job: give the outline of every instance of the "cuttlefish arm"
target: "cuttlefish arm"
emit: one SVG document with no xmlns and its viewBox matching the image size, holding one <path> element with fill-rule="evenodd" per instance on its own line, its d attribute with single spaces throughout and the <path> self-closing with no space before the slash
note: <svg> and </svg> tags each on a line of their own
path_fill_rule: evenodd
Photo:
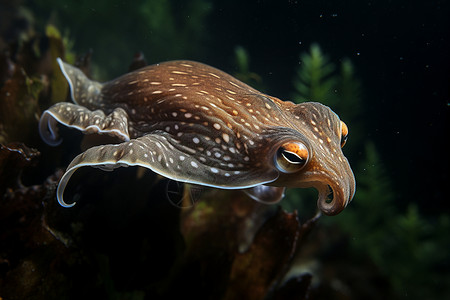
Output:
<svg viewBox="0 0 450 300">
<path fill-rule="evenodd" d="M 117 137 L 126 142 L 121 144 L 99 146 L 91 148 L 76 157 L 68 167 L 60 182 L 57 192 L 58 202 L 65 207 L 71 207 L 75 203 L 67 204 L 63 198 L 63 194 L 70 178 L 77 169 L 84 166 L 96 167 L 105 170 L 112 170 L 119 167 L 140 166 L 147 168 L 165 177 L 182 182 L 226 189 L 245 189 L 246 194 L 254 200 L 264 203 L 277 203 L 284 197 L 284 188 L 266 186 L 261 184 L 273 182 L 279 175 L 275 170 L 261 174 L 261 170 L 252 169 L 240 163 L 227 162 L 226 166 L 218 167 L 208 167 L 201 158 L 195 160 L 192 156 L 195 150 L 179 145 L 179 140 L 174 140 L 166 132 L 159 132 L 136 139 L 130 141 L 128 129 L 128 115 L 122 108 L 116 108 L 111 114 L 106 115 L 100 110 L 90 111 L 85 107 L 65 102 L 56 104 L 44 112 L 40 120 L 39 129 L 42 139 L 52 146 L 60 145 L 61 141 L 58 135 L 57 123 L 88 133 L 106 134 Z M 179 163 L 175 168 L 169 168 L 175 161 Z"/>
<path fill-rule="evenodd" d="M 116 108 L 110 115 L 105 115 L 103 111 L 99 110 L 91 111 L 85 107 L 69 103 L 63 102 L 56 104 L 44 112 L 41 117 L 39 125 L 39 131 L 42 139 L 49 145 L 56 146 L 60 144 L 62 140 L 59 137 L 57 124 L 59 123 L 68 127 L 77 129 L 85 133 L 92 133 L 105 134 L 118 137 L 121 140 L 126 141 L 130 140 L 128 129 L 128 114 L 121 108 Z"/>
<path fill-rule="evenodd" d="M 118 144 L 98 146 L 90 148 L 75 158 L 68 167 L 59 184 L 57 191 L 58 202 L 64 207 L 72 207 L 75 203 L 69 204 L 64 201 L 63 194 L 69 180 L 73 174 L 78 168 L 86 166 L 94 167 L 109 171 L 119 167 L 138 166 L 144 167 L 167 178 L 182 182 L 224 189 L 249 189 L 256 186 L 258 190 L 254 193 L 249 191 L 253 199 L 263 202 L 275 202 L 281 199 L 279 192 L 274 199 L 263 195 L 260 185 L 275 181 L 278 176 L 278 172 L 274 170 L 268 170 L 261 173 L 261 168 L 252 168 L 248 166 L 215 168 L 205 164 L 201 159 L 192 155 L 191 149 L 179 144 L 166 133 L 161 133 L 148 134 L 142 137 Z M 272 190 L 277 191 L 281 188 L 273 187 L 267 187 L 264 191 Z"/>
<path fill-rule="evenodd" d="M 279 187 L 263 185 L 259 185 L 252 188 L 243 190 L 249 197 L 256 201 L 267 204 L 272 204 L 277 203 L 283 199 L 284 197 L 285 187 Z"/>
</svg>

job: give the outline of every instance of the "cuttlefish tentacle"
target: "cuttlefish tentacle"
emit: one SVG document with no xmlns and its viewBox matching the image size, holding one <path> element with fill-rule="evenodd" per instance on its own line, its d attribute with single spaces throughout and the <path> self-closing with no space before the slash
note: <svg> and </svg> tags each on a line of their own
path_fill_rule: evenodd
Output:
<svg viewBox="0 0 450 300">
<path fill-rule="evenodd" d="M 63 193 L 70 178 L 77 169 L 84 166 L 90 166 L 109 171 L 119 167 L 138 166 L 147 168 L 167 178 L 182 182 L 225 189 L 246 189 L 256 187 L 261 192 L 261 184 L 273 182 L 278 178 L 278 172 L 269 169 L 263 170 L 242 165 L 229 166 L 224 170 L 206 165 L 203 160 L 191 155 L 192 150 L 181 145 L 165 132 L 146 135 L 142 137 L 118 144 L 92 147 L 76 157 L 69 165 L 58 186 L 57 195 L 58 202 L 65 207 L 71 207 L 75 203 L 67 204 L 63 198 Z M 262 202 L 280 201 L 280 195 L 275 195 L 274 199 L 255 192 L 253 198 Z M 281 189 L 274 187 L 265 187 L 275 190 Z"/>
<path fill-rule="evenodd" d="M 72 174 L 80 167 L 89 166 L 110 170 L 122 166 L 142 166 L 173 180 L 224 189 L 243 189 L 253 199 L 267 203 L 277 202 L 284 196 L 284 187 L 314 187 L 319 191 L 318 206 L 325 213 L 331 215 L 339 213 L 352 199 L 355 189 L 355 179 L 349 164 L 341 149 L 347 138 L 348 128 L 331 109 L 321 104 L 311 102 L 296 104 L 263 94 L 226 73 L 212 67 L 192 61 L 171 61 L 142 68 L 103 84 L 90 80 L 78 69 L 57 59 L 61 69 L 69 84 L 72 98 L 76 104 L 59 103 L 44 112 L 40 121 L 40 134 L 47 143 L 55 145 L 59 144 L 57 124 L 75 128 L 85 133 L 99 133 L 118 137 L 122 143 L 93 147 L 76 157 L 68 168 L 59 185 L 57 195 L 62 206 L 71 206 L 63 201 L 63 192 Z"/>
<path fill-rule="evenodd" d="M 117 137 L 123 141 L 127 141 L 131 139 L 128 130 L 128 114 L 121 108 L 116 108 L 113 112 L 106 116 L 103 111 L 99 110 L 91 111 L 84 107 L 68 103 L 57 103 L 49 109 L 44 112 L 41 118 L 39 131 L 43 140 L 50 145 L 58 145 L 62 142 L 58 135 L 57 123 L 59 123 L 69 127 L 77 129 L 86 133 L 91 133 L 106 134 Z"/>
<path fill-rule="evenodd" d="M 244 192 L 252 199 L 262 203 L 271 204 L 277 203 L 283 199 L 284 197 L 285 187 L 278 187 L 263 185 L 259 185 L 249 189 L 244 189 Z"/>
</svg>

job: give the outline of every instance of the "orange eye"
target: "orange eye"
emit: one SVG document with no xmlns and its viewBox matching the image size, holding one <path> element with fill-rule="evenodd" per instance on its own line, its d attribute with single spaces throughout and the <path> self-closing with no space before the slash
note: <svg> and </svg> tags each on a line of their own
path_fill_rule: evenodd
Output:
<svg viewBox="0 0 450 300">
<path fill-rule="evenodd" d="M 275 160 L 275 164 L 278 170 L 284 173 L 293 173 L 299 171 L 307 162 L 309 158 L 309 154 L 308 150 L 304 144 L 300 142 L 289 142 L 281 145 L 276 154 L 274 160 Z"/>
<path fill-rule="evenodd" d="M 348 136 L 348 128 L 346 124 L 342 121 L 341 122 L 341 146 L 342 148 L 345 144 L 347 140 Z"/>
</svg>

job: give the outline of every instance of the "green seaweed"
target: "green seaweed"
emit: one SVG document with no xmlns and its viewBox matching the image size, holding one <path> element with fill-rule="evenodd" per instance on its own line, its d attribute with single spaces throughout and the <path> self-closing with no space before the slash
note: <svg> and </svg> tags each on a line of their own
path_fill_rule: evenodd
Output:
<svg viewBox="0 0 450 300">
<path fill-rule="evenodd" d="M 293 96 L 293 100 L 298 103 L 306 101 L 311 101 L 326 102 L 330 105 L 337 101 L 336 100 L 335 86 L 337 81 L 335 76 L 333 75 L 335 71 L 335 65 L 329 62 L 328 57 L 323 54 L 320 48 L 317 44 L 313 44 L 310 49 L 310 53 L 303 53 L 300 58 L 301 62 L 300 68 L 297 71 L 297 76 L 294 81 L 296 92 Z"/>
<path fill-rule="evenodd" d="M 240 80 L 246 83 L 259 90 L 263 91 L 264 87 L 261 76 L 254 72 L 250 71 L 250 59 L 249 55 L 247 51 L 244 47 L 240 46 L 236 46 L 234 49 L 234 55 L 235 55 L 234 59 L 237 71 L 232 74 Z"/>
<path fill-rule="evenodd" d="M 361 83 L 355 73 L 355 69 L 352 62 L 348 59 L 343 59 L 338 69 L 335 63 L 331 62 L 328 56 L 324 54 L 318 44 L 312 44 L 309 51 L 300 55 L 300 65 L 296 71 L 296 75 L 293 81 L 294 92 L 292 94 L 292 100 L 297 103 L 308 101 L 319 102 L 331 107 L 349 127 L 349 139 L 343 151 L 350 156 L 360 150 L 360 145 L 364 128 L 364 124 L 361 117 L 363 110 L 361 100 Z M 317 193 L 312 189 L 299 191 L 297 190 L 288 190 L 286 193 L 288 199 L 281 204 L 287 210 L 297 209 L 304 212 L 308 215 L 314 214 L 315 204 L 311 205 L 317 197 Z"/>
<path fill-rule="evenodd" d="M 354 66 L 350 59 L 344 58 L 341 63 L 340 68 L 340 74 L 338 75 L 336 88 L 337 90 L 337 97 L 339 100 L 336 104 L 342 111 L 342 117 L 349 120 L 353 121 L 359 119 L 363 111 L 361 100 L 362 89 L 360 80 L 356 77 L 355 70 Z"/>
<path fill-rule="evenodd" d="M 319 45 L 313 44 L 308 52 L 300 55 L 301 64 L 297 71 L 293 82 L 295 91 L 292 96 L 293 101 L 297 103 L 308 101 L 316 101 L 331 107 L 349 127 L 350 131 L 350 140 L 344 151 L 351 151 L 354 149 L 348 149 L 357 144 L 351 141 L 359 141 L 364 130 L 364 123 L 362 122 L 363 108 L 361 98 L 362 91 L 361 87 L 361 83 L 355 72 L 355 69 L 351 60 L 346 58 L 342 59 L 338 69 L 335 64 L 330 61 L 329 57 L 323 53 Z"/>
<path fill-rule="evenodd" d="M 343 233 L 349 237 L 350 249 L 352 257 L 368 258 L 374 263 L 382 274 L 388 278 L 391 285 L 398 296 L 408 294 L 415 298 L 424 299 L 433 295 L 436 299 L 441 298 L 445 295 L 445 282 L 449 280 L 449 275 L 434 276 L 441 262 L 445 261 L 450 244 L 443 233 L 450 230 L 449 217 L 442 215 L 434 224 L 421 215 L 415 203 L 410 203 L 404 211 L 396 208 L 395 203 L 396 196 L 389 177 L 373 142 L 367 142 L 366 147 L 366 157 L 360 162 L 356 171 L 358 182 L 358 188 L 354 200 L 344 214 L 338 216 L 332 220 L 327 220 L 330 227 L 338 224 Z M 419 274 L 429 274 L 426 276 L 416 276 Z"/>
<path fill-rule="evenodd" d="M 74 47 L 78 53 L 83 53 L 93 48 L 93 59 L 101 68 L 93 67 L 93 74 L 97 78 L 105 80 L 125 72 L 123 58 L 130 58 L 138 51 L 142 51 L 153 63 L 171 59 L 182 59 L 200 57 L 204 52 L 204 42 L 207 37 L 205 23 L 212 7 L 208 0 L 196 0 L 185 3 L 166 0 L 142 0 L 130 2 L 112 2 L 107 0 L 89 1 L 68 0 L 62 5 L 56 0 L 27 1 L 36 13 L 36 23 L 44 29 L 49 23 L 54 24 L 64 32 L 77 33 Z M 91 33 L 95 28 L 95 34 Z M 88 32 L 92 34 L 83 34 Z"/>
<path fill-rule="evenodd" d="M 389 282 L 394 294 L 385 296 L 389 298 L 407 297 L 420 299 L 443 298 L 449 292 L 446 284 L 450 279 L 448 274 L 441 265 L 448 257 L 449 241 L 445 237 L 450 229 L 450 218 L 444 214 L 436 220 L 430 220 L 421 215 L 420 211 L 414 200 L 403 209 L 397 207 L 395 201 L 398 196 L 392 184 L 392 179 L 374 143 L 364 133 L 365 124 L 363 119 L 364 109 L 362 99 L 362 86 L 351 61 L 347 58 L 341 61 L 339 71 L 316 44 L 311 46 L 310 51 L 301 55 L 301 63 L 294 81 L 295 90 L 293 98 L 296 102 L 317 101 L 330 106 L 349 125 L 350 137 L 344 151 L 357 167 L 354 169 L 357 185 L 355 197 L 343 213 L 335 217 L 324 219 L 323 224 L 330 231 L 338 227 L 341 237 L 348 241 L 348 249 L 343 250 L 355 261 L 364 261 L 368 259 Z M 288 201 L 283 206 L 289 209 L 298 205 L 297 209 L 309 211 L 304 198 L 311 197 L 303 192 L 287 191 Z M 328 247 L 335 250 L 336 245 L 331 242 Z M 356 154 L 355 148 L 364 155 Z"/>
</svg>

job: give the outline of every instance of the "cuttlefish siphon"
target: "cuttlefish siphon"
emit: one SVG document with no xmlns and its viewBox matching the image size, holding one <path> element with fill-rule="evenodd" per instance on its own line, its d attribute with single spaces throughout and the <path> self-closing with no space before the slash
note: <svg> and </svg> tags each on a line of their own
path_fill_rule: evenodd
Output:
<svg viewBox="0 0 450 300">
<path fill-rule="evenodd" d="M 327 215 L 338 214 L 352 200 L 355 190 L 355 179 L 349 164 L 341 149 L 347 138 L 348 128 L 331 109 L 319 103 L 309 102 L 294 104 L 262 93 L 220 70 L 201 63 L 190 61 L 170 61 L 149 66 L 126 74 L 109 82 L 101 83 L 90 80 L 78 69 L 58 59 L 60 67 L 70 86 L 71 98 L 75 104 L 65 102 L 57 103 L 43 113 L 40 120 L 40 134 L 49 145 L 58 145 L 61 141 L 58 135 L 58 123 L 84 132 L 115 136 L 121 143 L 92 147 L 75 157 L 60 180 L 57 190 L 57 198 L 62 207 L 74 206 L 63 201 L 64 190 L 72 174 L 80 167 L 89 166 L 109 170 L 124 166 L 142 166 L 170 179 L 182 182 L 223 189 L 244 189 L 253 199 L 268 203 L 276 202 L 283 198 L 284 187 L 315 187 L 318 191 L 318 207 Z"/>
</svg>

